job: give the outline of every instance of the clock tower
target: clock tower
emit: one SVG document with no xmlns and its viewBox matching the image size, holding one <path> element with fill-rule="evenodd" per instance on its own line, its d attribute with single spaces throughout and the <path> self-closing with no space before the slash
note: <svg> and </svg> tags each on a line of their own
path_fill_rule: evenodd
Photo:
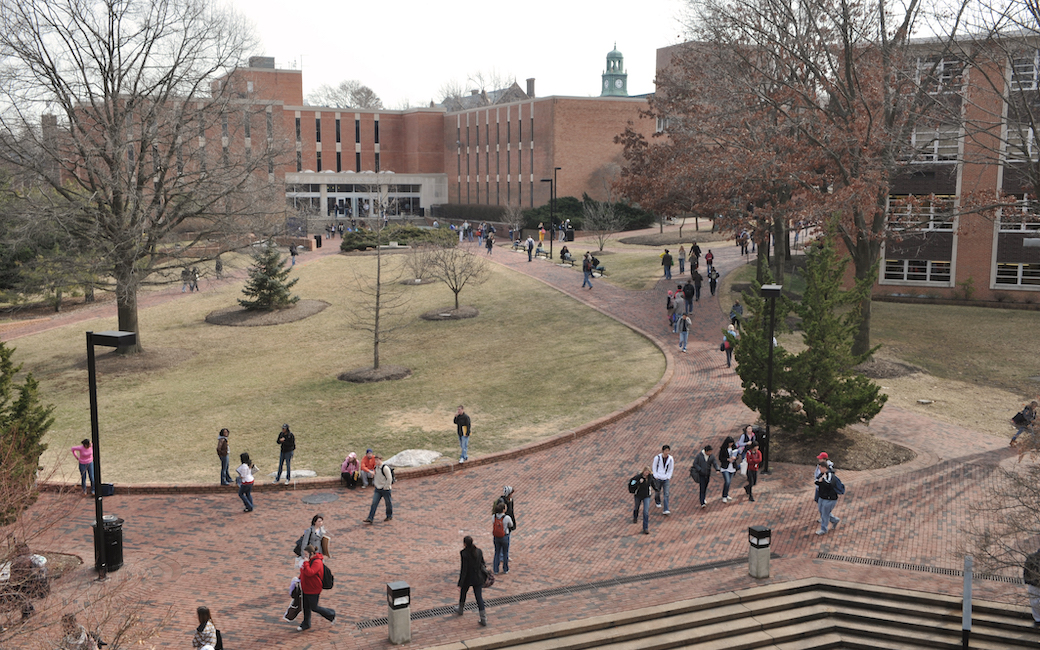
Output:
<svg viewBox="0 0 1040 650">
<path fill-rule="evenodd" d="M 628 96 L 627 85 L 627 74 L 624 70 L 622 53 L 617 50 L 615 42 L 615 48 L 607 54 L 606 65 L 606 69 L 602 75 L 601 96 Z"/>
</svg>

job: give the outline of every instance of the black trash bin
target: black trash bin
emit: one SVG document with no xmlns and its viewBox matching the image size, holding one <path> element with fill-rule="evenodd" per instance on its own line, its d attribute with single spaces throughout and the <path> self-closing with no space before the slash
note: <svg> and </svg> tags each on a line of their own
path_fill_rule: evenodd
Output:
<svg viewBox="0 0 1040 650">
<path fill-rule="evenodd" d="M 105 549 L 107 568 L 107 572 L 115 571 L 123 566 L 123 536 L 122 525 L 125 520 L 113 515 L 103 515 L 103 544 Z M 95 545 L 95 568 L 99 570 L 101 563 L 100 549 Z M 96 519 L 92 525 L 96 530 Z"/>
<path fill-rule="evenodd" d="M 316 244 L 316 248 L 321 248 L 322 246 L 322 237 L 319 233 L 319 235 L 314 235 L 314 237 Z"/>
<path fill-rule="evenodd" d="M 574 242 L 575 235 L 575 231 L 573 227 L 567 227 L 565 234 L 565 242 Z"/>
</svg>

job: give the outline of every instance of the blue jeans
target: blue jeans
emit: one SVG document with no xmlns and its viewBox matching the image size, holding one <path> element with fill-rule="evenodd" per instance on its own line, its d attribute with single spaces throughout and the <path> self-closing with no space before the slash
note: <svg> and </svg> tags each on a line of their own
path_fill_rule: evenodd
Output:
<svg viewBox="0 0 1040 650">
<path fill-rule="evenodd" d="M 658 480 L 661 486 L 659 491 L 655 491 L 655 503 L 663 505 L 663 511 L 669 511 L 670 483 L 670 479 L 668 480 Z"/>
<path fill-rule="evenodd" d="M 679 274 L 682 275 L 685 271 L 685 258 L 681 258 L 678 260 L 679 268 Z"/>
<path fill-rule="evenodd" d="M 478 607 L 479 612 L 485 612 L 485 605 L 482 596 L 482 585 L 467 585 L 462 587 L 460 591 L 459 608 L 460 610 L 464 608 L 467 594 L 469 589 L 472 588 Z"/>
<path fill-rule="evenodd" d="M 820 514 L 820 533 L 826 533 L 829 524 L 838 524 L 841 520 L 832 514 L 833 509 L 838 501 L 835 499 L 824 499 L 820 498 L 818 501 L 818 507 Z"/>
<path fill-rule="evenodd" d="M 693 311 L 693 299 L 688 299 L 684 298 L 685 313 L 689 313 Z"/>
<path fill-rule="evenodd" d="M 649 511 L 651 499 L 650 496 L 641 499 L 637 495 L 635 498 L 635 504 L 633 512 L 633 519 L 637 519 L 639 514 L 640 505 L 642 504 L 643 510 L 643 530 L 648 530 L 649 515 Z"/>
<path fill-rule="evenodd" d="M 461 451 L 460 458 L 464 460 L 468 460 L 468 452 L 469 436 L 459 436 L 460 447 Z"/>
<path fill-rule="evenodd" d="M 253 483 L 243 483 L 239 486 L 239 490 L 238 494 L 246 508 L 249 510 L 253 510 L 254 504 L 251 494 L 253 486 Z"/>
<path fill-rule="evenodd" d="M 664 266 L 664 277 L 667 279 L 672 279 L 671 268 L 670 266 Z"/>
<path fill-rule="evenodd" d="M 494 537 L 494 551 L 493 570 L 495 574 L 499 572 L 500 561 L 504 571 L 508 574 L 509 568 L 509 554 L 510 534 L 500 537 Z"/>
<path fill-rule="evenodd" d="M 275 482 L 279 481 L 281 476 L 283 464 L 284 464 L 286 472 L 286 480 L 291 479 L 291 462 L 294 451 L 280 453 L 279 464 L 276 476 Z"/>
<path fill-rule="evenodd" d="M 1028 430 L 1030 425 L 1026 425 L 1024 426 L 1019 426 L 1011 439 L 1011 443 L 1012 442 L 1016 441 L 1019 436 L 1024 432 Z"/>
<path fill-rule="evenodd" d="M 229 473 L 229 457 L 227 456 L 220 457 L 221 467 L 221 474 L 220 479 L 221 485 L 227 485 L 233 483 L 233 481 Z"/>
<path fill-rule="evenodd" d="M 84 493 L 86 493 L 86 482 L 89 475 L 92 494 L 94 491 L 94 483 L 93 462 L 88 463 L 79 463 L 79 470 L 81 478 L 81 487 Z"/>
<path fill-rule="evenodd" d="M 687 331 L 680 331 L 679 334 L 680 339 L 679 346 L 684 352 L 687 348 L 688 336 L 689 332 Z"/>
<path fill-rule="evenodd" d="M 591 277 L 592 279 L 592 273 L 589 271 L 584 271 L 584 278 L 582 288 L 584 288 L 587 284 L 590 289 L 592 288 Z"/>
<path fill-rule="evenodd" d="M 703 506 L 706 502 L 706 498 L 707 490 L 710 480 L 710 475 L 702 476 L 699 480 L 699 503 Z"/>
<path fill-rule="evenodd" d="M 723 492 L 723 498 L 729 497 L 729 493 L 732 480 L 734 472 L 723 471 L 722 473 L 724 481 Z"/>
<path fill-rule="evenodd" d="M 391 490 L 387 490 L 376 488 L 374 492 L 368 519 L 370 520 L 374 519 L 378 504 L 381 499 L 385 499 L 386 503 L 386 517 L 389 518 L 393 516 L 393 509 L 391 497 Z"/>
</svg>

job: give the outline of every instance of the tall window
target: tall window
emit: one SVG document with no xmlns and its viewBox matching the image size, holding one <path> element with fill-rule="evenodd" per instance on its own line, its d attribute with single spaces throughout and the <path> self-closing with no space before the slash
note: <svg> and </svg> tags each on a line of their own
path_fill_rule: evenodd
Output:
<svg viewBox="0 0 1040 650">
<path fill-rule="evenodd" d="M 320 117 L 315 119 L 316 140 L 317 144 L 321 142 L 321 121 Z"/>
<path fill-rule="evenodd" d="M 379 173 L 380 169 L 380 155 L 377 151 L 375 154 L 375 167 L 374 171 Z"/>
<path fill-rule="evenodd" d="M 322 152 L 318 151 L 317 153 L 316 151 L 316 164 L 317 168 L 316 171 L 321 172 L 322 170 Z"/>
<path fill-rule="evenodd" d="M 1038 67 L 1038 51 L 1030 51 L 1012 59 L 1011 82 L 1011 90 L 1016 91 L 1033 90 L 1037 89 Z"/>
<path fill-rule="evenodd" d="M 244 138 L 251 138 L 250 118 L 249 111 L 245 111 L 243 117 Z"/>
<path fill-rule="evenodd" d="M 355 123 L 355 143 L 361 143 L 360 134 L 360 120 L 356 118 Z"/>
<path fill-rule="evenodd" d="M 380 124 L 379 120 L 375 120 L 374 125 L 374 140 L 375 144 L 380 144 L 380 132 L 379 128 Z"/>
<path fill-rule="evenodd" d="M 358 152 L 355 154 L 356 160 L 356 172 L 361 172 L 361 154 L 362 153 Z"/>
<path fill-rule="evenodd" d="M 342 169 L 342 153 L 338 151 L 336 153 L 336 171 L 341 173 Z"/>
<path fill-rule="evenodd" d="M 341 140 L 341 121 L 338 117 L 335 121 L 335 142 L 340 144 Z"/>
<path fill-rule="evenodd" d="M 297 117 L 295 120 L 295 129 L 296 141 L 299 142 L 301 141 L 301 118 Z"/>
<path fill-rule="evenodd" d="M 301 173 L 302 169 L 302 153 L 298 150 L 296 153 L 296 171 Z"/>
</svg>

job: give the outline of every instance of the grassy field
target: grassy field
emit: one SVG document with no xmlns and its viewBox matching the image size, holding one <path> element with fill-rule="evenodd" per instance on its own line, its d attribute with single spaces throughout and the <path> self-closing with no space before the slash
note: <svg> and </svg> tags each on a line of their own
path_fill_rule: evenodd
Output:
<svg viewBox="0 0 1040 650">
<path fill-rule="evenodd" d="M 352 270 L 373 271 L 374 258 L 334 256 L 297 268 L 300 280 L 295 289 L 301 297 L 329 301 L 330 308 L 304 321 L 271 327 L 233 328 L 210 325 L 203 320 L 208 312 L 231 305 L 240 295 L 240 284 L 187 296 L 141 312 L 142 341 L 153 369 L 136 372 L 107 372 L 98 376 L 104 479 L 114 482 L 214 482 L 219 468 L 214 451 L 219 428 L 230 427 L 232 455 L 248 450 L 264 472 L 273 471 L 277 462 L 276 435 L 283 421 L 290 424 L 299 441 L 293 467 L 333 476 L 346 453 L 372 447 L 388 456 L 407 448 L 433 449 L 452 457 L 458 451 L 452 419 L 457 403 L 465 404 L 475 423 L 471 450 L 477 454 L 509 448 L 582 424 L 632 401 L 657 382 L 664 370 L 664 358 L 652 344 L 617 323 L 530 279 L 495 266 L 489 283 L 463 291 L 461 302 L 479 308 L 480 316 L 472 320 L 429 322 L 416 318 L 421 312 L 452 305 L 452 293 L 441 283 L 409 288 L 408 325 L 395 341 L 382 345 L 382 362 L 410 367 L 414 376 L 400 381 L 357 386 L 336 380 L 337 373 L 372 364 L 370 336 L 349 326 L 348 307 L 357 297 Z M 14 341 L 16 359 L 40 377 L 44 399 L 58 407 L 43 463 L 71 476 L 76 471 L 67 447 L 90 435 L 82 332 L 115 329 L 113 318 L 82 323 Z M 573 336 L 578 323 L 597 332 L 596 337 Z"/>
</svg>

